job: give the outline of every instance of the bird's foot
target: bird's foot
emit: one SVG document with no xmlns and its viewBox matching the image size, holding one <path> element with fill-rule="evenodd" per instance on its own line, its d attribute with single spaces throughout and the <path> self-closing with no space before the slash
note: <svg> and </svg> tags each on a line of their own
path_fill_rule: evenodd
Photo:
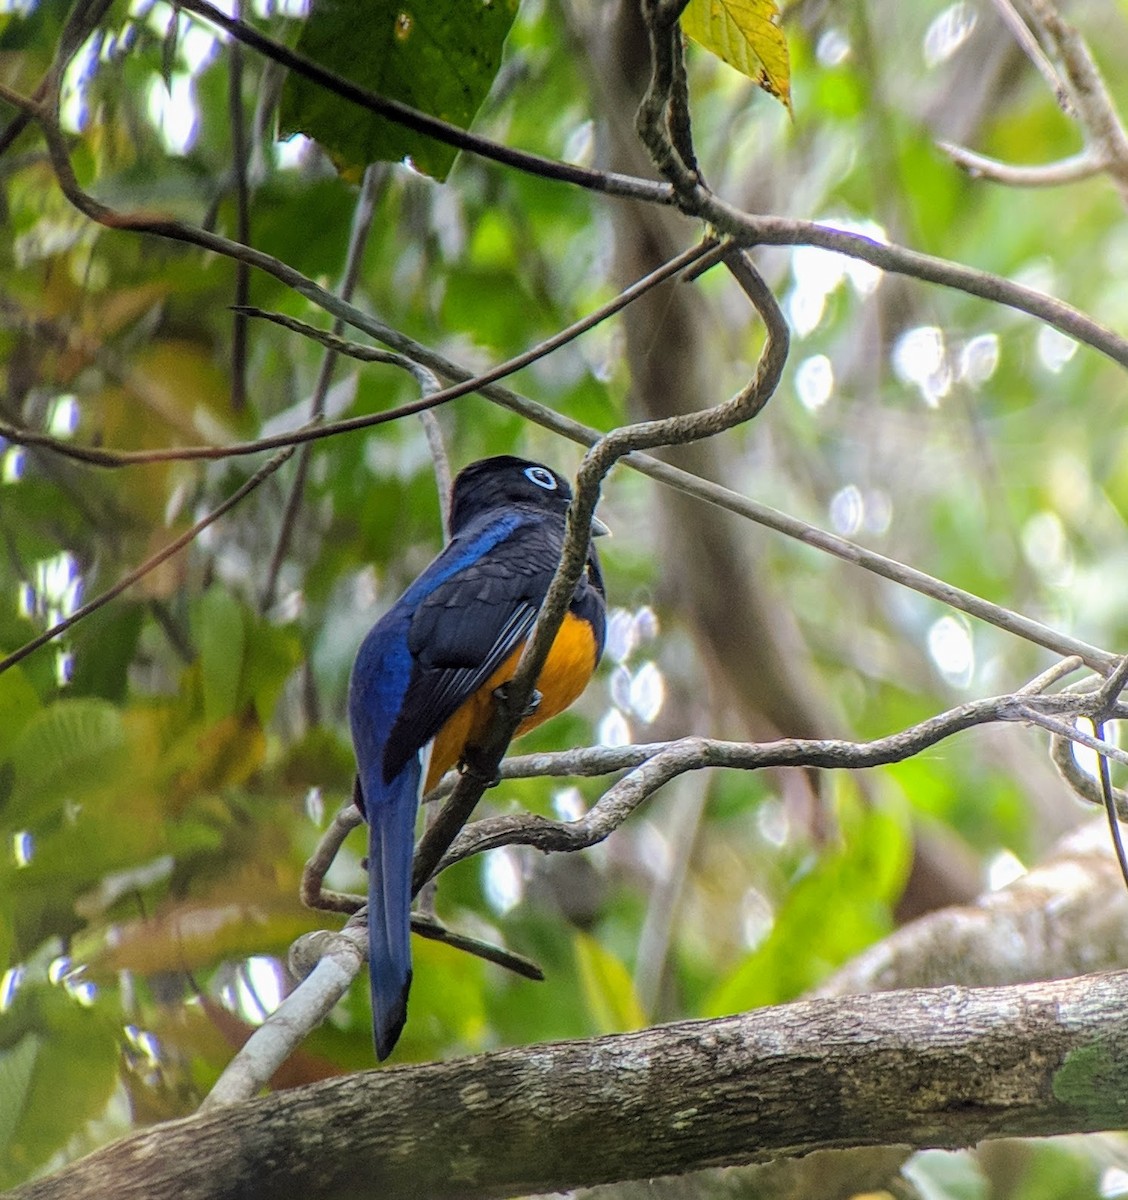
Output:
<svg viewBox="0 0 1128 1200">
<path fill-rule="evenodd" d="M 534 689 L 525 708 L 521 714 L 522 721 L 532 716 L 538 711 L 543 698 L 539 690 Z M 493 695 L 498 701 L 505 703 L 508 698 L 509 686 L 508 682 L 500 685 L 495 689 Z"/>
<path fill-rule="evenodd" d="M 457 767 L 458 773 L 480 782 L 487 788 L 497 787 L 501 781 L 501 776 L 497 768 L 492 771 L 483 769 L 474 759 L 473 754 L 463 757 Z"/>
</svg>

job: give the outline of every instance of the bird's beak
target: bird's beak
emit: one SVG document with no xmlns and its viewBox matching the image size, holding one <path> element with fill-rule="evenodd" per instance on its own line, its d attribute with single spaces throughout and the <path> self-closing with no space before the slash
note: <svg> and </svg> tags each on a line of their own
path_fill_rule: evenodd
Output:
<svg viewBox="0 0 1128 1200">
<path fill-rule="evenodd" d="M 591 524 L 591 536 L 611 536 L 611 530 L 606 524 L 597 517 L 593 517 Z"/>
</svg>

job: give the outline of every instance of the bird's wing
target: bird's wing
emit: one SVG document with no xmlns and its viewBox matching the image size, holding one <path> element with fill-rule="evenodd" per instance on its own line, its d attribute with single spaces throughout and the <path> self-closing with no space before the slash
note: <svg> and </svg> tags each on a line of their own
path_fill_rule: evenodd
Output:
<svg viewBox="0 0 1128 1200">
<path fill-rule="evenodd" d="M 384 751 L 384 776 L 391 780 L 411 756 L 434 737 L 457 709 L 487 680 L 531 631 L 559 560 L 564 523 L 531 514 L 515 522 L 510 519 L 502 536 L 496 541 L 487 529 L 475 531 L 474 536 L 454 540 L 426 574 L 433 574 L 432 583 L 417 600 L 406 636 L 412 661 L 411 677 L 396 721 L 389 734 Z"/>
</svg>

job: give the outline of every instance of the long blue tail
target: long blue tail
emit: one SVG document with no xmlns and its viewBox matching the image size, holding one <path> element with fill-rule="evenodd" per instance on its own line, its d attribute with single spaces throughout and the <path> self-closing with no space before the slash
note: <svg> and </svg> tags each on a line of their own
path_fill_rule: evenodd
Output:
<svg viewBox="0 0 1128 1200">
<path fill-rule="evenodd" d="M 397 1042 L 406 1019 L 407 999 L 412 977 L 410 941 L 411 884 L 415 821 L 418 804 L 421 772 L 418 756 L 413 756 L 391 783 L 383 786 L 364 786 L 366 815 L 369 823 L 368 912 L 370 984 L 376 1054 L 380 1061 L 388 1057 Z"/>
</svg>

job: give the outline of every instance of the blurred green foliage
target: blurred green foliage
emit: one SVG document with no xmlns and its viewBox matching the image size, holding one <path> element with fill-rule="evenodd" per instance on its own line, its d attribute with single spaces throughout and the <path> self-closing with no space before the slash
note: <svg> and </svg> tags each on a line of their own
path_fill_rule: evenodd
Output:
<svg viewBox="0 0 1128 1200">
<path fill-rule="evenodd" d="M 326 921 L 298 903 L 300 868 L 352 784 L 343 702 L 351 658 L 366 627 L 439 548 L 439 504 L 422 427 L 406 420 L 317 443 L 271 606 L 260 602 L 294 475 L 290 467 L 131 592 L 0 677 L 0 1187 L 143 1124 L 192 1111 L 280 986 L 289 942 Z M 437 892 L 443 920 L 536 957 L 548 976 L 539 986 L 422 939 L 399 1063 L 790 1000 L 893 926 L 917 817 L 942 824 L 985 872 L 1000 850 L 1032 861 L 1075 816 L 1032 736 L 982 729 L 893 768 L 828 783 L 826 828 L 815 832 L 784 778 L 700 772 L 685 786 L 707 797 L 697 826 L 675 838 L 677 799 L 658 797 L 605 845 L 565 862 L 510 850 L 450 870 Z M 783 387 L 754 427 L 725 437 L 725 469 L 750 493 L 1113 650 L 1128 643 L 1123 593 L 1128 476 L 1123 374 L 1097 354 L 1047 336 L 1033 321 L 960 294 L 849 273 L 832 257 L 772 249 L 762 262 L 796 329 Z M 722 193 L 756 209 L 851 223 L 941 255 L 1035 283 L 1122 329 L 1128 322 L 1128 238 L 1120 204 L 1106 180 L 1022 195 L 960 174 L 935 145 L 958 134 L 1011 161 L 1042 161 L 1075 150 L 1078 135 L 981 6 L 889 2 L 800 8 L 788 26 L 795 118 L 706 54 L 690 55 L 696 135 L 705 172 Z M 323 355 L 317 346 L 269 325 L 250 327 L 246 407 L 231 403 L 233 264 L 181 245 L 92 226 L 62 200 L 33 129 L 0 157 L 0 358 L 6 379 L 0 414 L 81 442 L 129 449 L 221 442 L 303 424 Z M 461 156 L 443 187 L 399 165 L 383 168 L 355 303 L 473 367 L 523 350 L 614 294 L 609 201 Z M 63 111 L 80 180 L 109 205 L 169 213 L 232 235 L 235 223 L 227 46 L 163 4 L 116 5 L 65 79 Z M 855 569 L 749 528 L 774 599 L 790 608 L 843 730 L 862 739 L 894 731 L 965 698 L 1013 689 L 1047 663 L 1044 653 L 862 576 Z M 14 650 L 177 535 L 246 479 L 259 461 L 159 464 L 108 472 L 0 443 L 0 653 Z M 629 614 L 656 610 L 659 632 L 608 665 L 575 710 L 528 738 L 529 748 L 590 744 L 612 715 L 638 741 L 695 731 L 710 674 L 661 579 L 654 484 L 620 470 L 606 486 L 604 512 L 618 535 L 604 551 L 611 601 Z M 273 141 L 278 75 L 246 53 L 241 112 L 251 137 L 252 242 L 320 281 L 340 278 L 357 192 L 312 144 Z M 605 105 L 577 39 L 580 8 L 525 2 L 476 128 L 501 140 L 559 158 L 593 159 Z M 608 324 L 520 375 L 515 385 L 558 411 L 606 430 L 628 419 L 622 337 Z M 573 470 L 579 450 L 472 395 L 438 414 L 453 464 L 515 450 Z M 296 1058 L 289 1082 L 372 1066 L 366 981 L 362 979 Z M 1078 1141 L 1032 1147 L 1012 1200 L 1095 1195 L 1101 1168 L 1125 1152 Z M 0 16 L 0 57 L 7 85 L 31 93 L 48 67 L 67 6 L 46 0 Z M 720 399 L 745 380 L 757 346 L 744 306 L 710 275 L 710 370 Z M 329 415 L 379 412 L 415 396 L 413 382 L 388 366 L 336 364 Z M 567 813 L 599 797 L 599 781 L 526 781 L 491 792 L 487 807 Z M 929 1197 L 992 1195 L 977 1159 L 924 1155 L 916 1165 Z M 1128 62 L 1123 12 L 1087 13 L 1091 36 L 1122 103 Z M 620 700 L 653 660 L 668 696 L 652 726 Z M 252 303 L 314 321 L 306 301 L 267 276 L 252 277 Z M 359 842 L 346 846 L 329 883 L 362 891 Z M 685 867 L 664 938 L 653 931 L 664 885 Z M 747 727 L 716 701 L 708 714 L 719 736 L 748 736 Z M 997 88 L 979 103 L 967 79 L 990 68 Z M 280 14 L 260 24 L 292 44 L 296 21 Z M 495 53 L 513 12 L 498 3 Z M 945 19 L 949 42 L 929 52 Z"/>
</svg>

